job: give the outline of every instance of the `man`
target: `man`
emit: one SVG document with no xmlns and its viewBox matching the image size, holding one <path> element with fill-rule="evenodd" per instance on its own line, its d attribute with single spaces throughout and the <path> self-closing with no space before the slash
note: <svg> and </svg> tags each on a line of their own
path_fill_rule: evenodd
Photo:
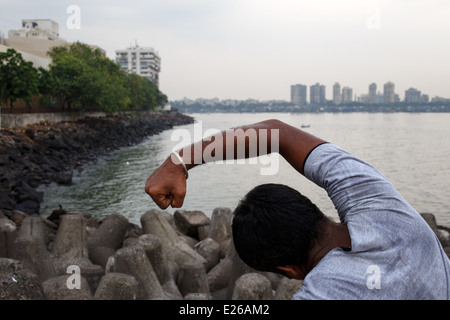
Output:
<svg viewBox="0 0 450 320">
<path fill-rule="evenodd" d="M 298 172 L 327 191 L 339 214 L 340 223 L 336 223 L 327 218 L 319 209 L 300 193 L 287 186 L 272 184 L 258 186 L 247 194 L 235 210 L 232 227 L 234 244 L 241 259 L 255 269 L 282 273 L 290 277 L 304 280 L 303 285 L 293 298 L 298 299 L 450 299 L 450 263 L 434 232 L 414 209 L 407 203 L 386 178 L 370 165 L 334 145 L 275 119 L 239 128 L 241 133 L 231 136 L 223 132 L 184 148 L 166 160 L 147 180 L 146 191 L 161 208 L 181 207 L 186 193 L 186 181 L 189 170 L 198 165 L 209 161 L 210 157 L 196 151 L 210 149 L 210 144 L 221 145 L 223 149 L 212 151 L 221 153 L 224 159 L 252 156 L 248 131 L 256 132 L 258 140 L 257 156 L 277 150 Z M 267 137 L 274 133 L 278 133 L 278 141 Z M 241 155 L 236 150 L 245 146 L 245 153 Z M 227 151 L 231 148 L 235 151 L 231 156 Z"/>
</svg>

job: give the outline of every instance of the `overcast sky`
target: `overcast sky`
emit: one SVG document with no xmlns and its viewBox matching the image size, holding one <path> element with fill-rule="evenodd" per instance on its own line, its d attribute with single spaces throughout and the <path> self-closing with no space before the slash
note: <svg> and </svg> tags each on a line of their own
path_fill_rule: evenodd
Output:
<svg viewBox="0 0 450 320">
<path fill-rule="evenodd" d="M 426 94 L 450 98 L 450 1 L 446 0 L 184 0 L 108 1 L 45 0 L 0 0 L 0 30 L 5 36 L 10 29 L 21 29 L 21 19 L 30 18 L 51 19 L 59 23 L 60 36 L 69 41 L 78 41 L 101 46 L 113 60 L 117 49 L 123 49 L 136 42 L 141 46 L 152 46 L 161 56 L 160 88 L 172 101 L 184 98 L 255 99 L 263 100 L 276 99 L 290 100 L 290 84 L 302 83 L 309 86 L 317 82 L 326 85 L 327 99 L 332 98 L 332 85 L 336 82 L 351 87 L 357 95 L 367 93 L 369 84 L 375 81 L 380 91 L 386 81 L 394 81 L 396 91 L 403 100 L 405 90 L 413 86 Z M 69 29 L 66 22 L 72 16 L 66 10 L 71 4 L 80 7 L 80 29 Z"/>
</svg>

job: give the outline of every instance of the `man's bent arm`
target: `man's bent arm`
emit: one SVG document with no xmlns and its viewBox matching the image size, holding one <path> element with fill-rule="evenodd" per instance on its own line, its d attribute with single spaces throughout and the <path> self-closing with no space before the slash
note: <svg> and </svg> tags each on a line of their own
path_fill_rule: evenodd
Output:
<svg viewBox="0 0 450 320">
<path fill-rule="evenodd" d="M 264 155 L 278 151 L 299 173 L 303 174 L 303 165 L 309 153 L 318 145 L 326 141 L 277 120 L 265 121 L 224 131 L 183 148 L 179 152 L 188 170 L 201 164 L 219 160 L 231 160 Z M 147 179 L 145 190 L 157 204 L 160 208 L 165 209 L 170 205 L 174 207 L 182 207 L 186 191 L 186 180 L 183 167 L 175 164 L 170 157 Z M 275 139 L 271 136 L 276 134 Z"/>
</svg>

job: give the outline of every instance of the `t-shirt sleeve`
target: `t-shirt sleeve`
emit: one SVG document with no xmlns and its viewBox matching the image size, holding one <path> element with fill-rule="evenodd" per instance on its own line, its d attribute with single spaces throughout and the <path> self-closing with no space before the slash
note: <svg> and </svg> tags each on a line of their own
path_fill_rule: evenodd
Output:
<svg viewBox="0 0 450 320">
<path fill-rule="evenodd" d="M 319 186 L 326 190 L 336 209 L 342 222 L 347 221 L 349 215 L 353 215 L 368 212 L 372 212 L 377 209 L 384 210 L 395 207 L 393 204 L 395 201 L 397 207 L 399 202 L 406 203 L 394 187 L 379 171 L 369 164 L 346 151 L 331 143 L 327 143 L 318 146 L 310 153 L 305 162 L 304 173 L 307 178 Z"/>
<path fill-rule="evenodd" d="M 372 299 L 448 299 L 450 286 L 449 277 L 449 262 L 436 235 L 413 207 L 405 200 L 388 180 L 375 168 L 333 144 L 328 143 L 317 146 L 309 155 L 304 164 L 304 173 L 307 178 L 326 190 L 337 210 L 341 221 L 346 223 L 351 237 L 351 251 L 345 251 L 340 248 L 333 249 L 308 273 L 300 290 L 295 294 L 294 299 L 353 299 L 357 298 Z M 373 266 L 378 267 L 381 290 L 373 290 L 367 285 L 372 273 L 367 269 Z"/>
</svg>

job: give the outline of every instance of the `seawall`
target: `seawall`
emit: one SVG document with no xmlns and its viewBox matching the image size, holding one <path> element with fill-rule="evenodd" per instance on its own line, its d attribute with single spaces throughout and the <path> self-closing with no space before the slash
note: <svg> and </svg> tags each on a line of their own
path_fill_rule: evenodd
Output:
<svg viewBox="0 0 450 320">
<path fill-rule="evenodd" d="M 59 113 L 31 113 L 9 114 L 1 114 L 0 128 L 14 128 L 23 127 L 30 124 L 34 124 L 42 122 L 51 122 L 51 123 L 67 121 L 74 121 L 82 119 L 86 117 L 98 118 L 107 116 L 107 114 L 103 112 L 91 112 L 87 113 L 69 112 L 61 112 Z"/>
</svg>

